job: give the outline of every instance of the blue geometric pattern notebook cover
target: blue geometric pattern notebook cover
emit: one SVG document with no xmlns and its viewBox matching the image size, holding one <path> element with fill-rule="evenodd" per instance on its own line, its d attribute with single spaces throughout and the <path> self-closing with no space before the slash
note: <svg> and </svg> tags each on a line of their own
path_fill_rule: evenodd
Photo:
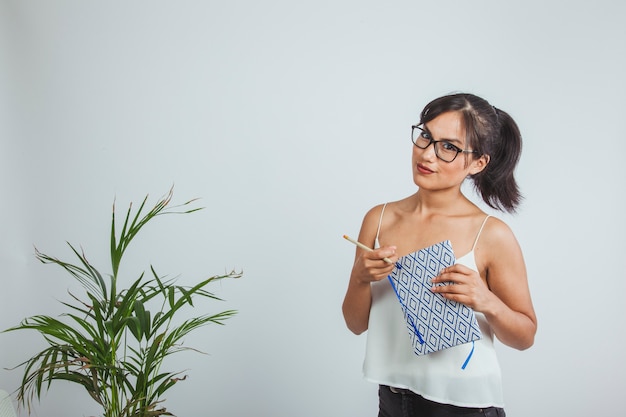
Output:
<svg viewBox="0 0 626 417">
<path fill-rule="evenodd" d="M 431 279 L 438 275 L 442 269 L 455 263 L 455 258 L 450 241 L 445 241 L 401 257 L 396 263 L 396 267 L 388 277 L 399 300 L 406 320 L 407 326 L 414 351 L 418 356 L 481 339 L 482 335 L 473 310 L 463 304 L 446 299 L 441 295 L 431 291 L 432 284 Z"/>
</svg>

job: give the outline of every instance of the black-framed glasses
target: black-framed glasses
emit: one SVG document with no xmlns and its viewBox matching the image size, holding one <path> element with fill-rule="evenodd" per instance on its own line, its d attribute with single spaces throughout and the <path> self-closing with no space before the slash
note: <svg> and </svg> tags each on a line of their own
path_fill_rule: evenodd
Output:
<svg viewBox="0 0 626 417">
<path fill-rule="evenodd" d="M 429 132 L 421 127 L 421 125 L 412 125 L 412 141 L 415 146 L 421 149 L 425 149 L 433 143 L 435 154 L 436 156 L 443 161 L 448 163 L 453 162 L 459 153 L 478 153 L 477 151 L 469 149 L 462 149 L 446 140 L 434 140 Z"/>
</svg>

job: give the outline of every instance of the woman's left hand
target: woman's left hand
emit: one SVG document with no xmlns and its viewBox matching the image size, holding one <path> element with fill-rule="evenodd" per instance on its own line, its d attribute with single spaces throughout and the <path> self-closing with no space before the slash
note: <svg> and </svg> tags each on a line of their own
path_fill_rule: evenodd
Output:
<svg viewBox="0 0 626 417">
<path fill-rule="evenodd" d="M 455 264 L 442 270 L 438 276 L 432 279 L 432 291 L 441 294 L 444 298 L 461 303 L 469 307 L 478 312 L 484 311 L 496 295 L 491 292 L 486 283 L 477 272 L 461 264 Z M 446 285 L 437 285 L 442 283 Z"/>
</svg>

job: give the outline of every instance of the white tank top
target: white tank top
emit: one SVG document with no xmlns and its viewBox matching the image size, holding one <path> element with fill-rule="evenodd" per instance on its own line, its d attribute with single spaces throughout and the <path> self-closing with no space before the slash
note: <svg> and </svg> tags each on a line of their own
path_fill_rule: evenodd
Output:
<svg viewBox="0 0 626 417">
<path fill-rule="evenodd" d="M 371 284 L 372 300 L 367 336 L 366 353 L 363 368 L 365 378 L 373 383 L 408 389 L 432 401 L 466 407 L 504 407 L 500 369 L 493 342 L 493 332 L 483 314 L 475 313 L 482 333 L 482 338 L 474 343 L 468 343 L 421 356 L 415 354 L 411 345 L 402 311 L 389 280 L 385 279 Z M 474 255 L 474 249 L 489 215 L 478 232 L 471 252 L 457 259 L 456 263 L 462 264 L 477 271 Z M 473 347 L 474 351 L 465 369 L 461 368 L 470 353 Z M 375 243 L 378 247 L 378 232 Z"/>
</svg>

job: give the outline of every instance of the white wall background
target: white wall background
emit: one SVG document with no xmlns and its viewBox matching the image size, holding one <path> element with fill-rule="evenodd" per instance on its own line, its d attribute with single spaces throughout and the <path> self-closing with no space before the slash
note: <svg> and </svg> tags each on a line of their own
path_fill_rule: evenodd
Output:
<svg viewBox="0 0 626 417">
<path fill-rule="evenodd" d="M 208 209 L 187 217 L 165 217 L 148 228 L 129 253 L 128 280 L 152 263 L 161 273 L 181 274 L 180 283 L 238 268 L 245 277 L 213 288 L 226 302 L 208 307 L 213 310 L 235 308 L 241 312 L 224 327 L 208 327 L 186 342 L 211 355 L 184 355 L 171 367 L 189 370 L 189 379 L 168 392 L 167 408 L 180 416 L 358 417 L 376 415 L 376 387 L 360 378 L 365 336 L 357 337 L 346 331 L 340 309 L 355 249 L 340 236 L 357 234 L 363 214 L 373 205 L 412 194 L 409 130 L 426 101 L 453 91 L 474 92 L 512 114 L 521 127 L 526 142 L 518 176 L 527 200 L 516 217 L 505 216 L 523 245 L 540 325 L 534 348 L 521 353 L 500 345 L 508 416 L 617 415 L 626 383 L 625 326 L 624 116 L 626 112 L 626 3 L 618 1 L 325 1 L 248 1 L 109 2 L 0 0 L 0 266 L 0 329 L 6 329 L 29 315 L 60 312 L 59 300 L 67 300 L 71 278 L 53 266 L 40 265 L 33 256 L 33 245 L 50 254 L 69 259 L 66 241 L 83 246 L 94 264 L 106 269 L 109 217 L 114 197 L 120 210 L 150 194 L 152 203 L 174 184 L 177 203 L 197 196 Z M 10 392 L 18 386 L 22 372 L 5 370 L 26 359 L 41 343 L 34 334 L 0 333 L 0 386 Z M 35 416 L 95 415 L 97 408 L 78 387 L 57 385 L 34 411 Z"/>
</svg>

